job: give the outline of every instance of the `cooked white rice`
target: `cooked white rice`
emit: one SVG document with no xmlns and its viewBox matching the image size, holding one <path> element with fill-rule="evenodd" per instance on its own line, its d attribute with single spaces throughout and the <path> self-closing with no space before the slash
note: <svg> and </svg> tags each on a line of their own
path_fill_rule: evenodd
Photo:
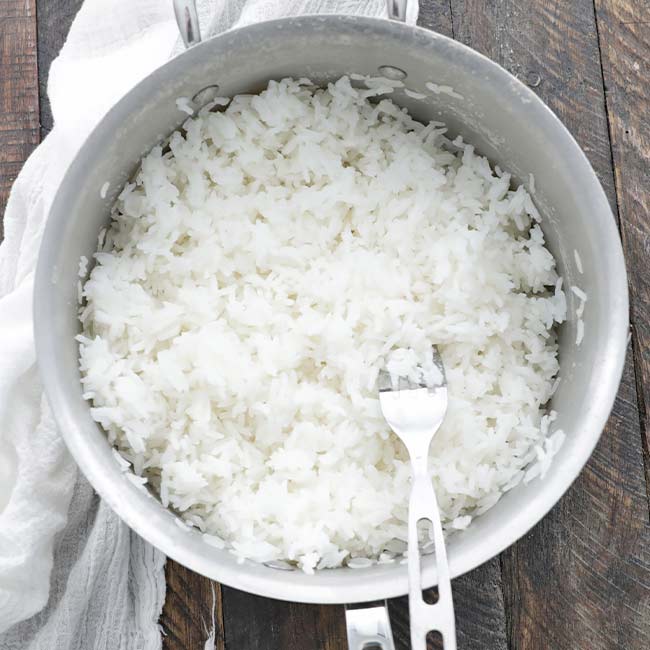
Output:
<svg viewBox="0 0 650 650">
<path fill-rule="evenodd" d="M 401 347 L 422 356 L 433 342 L 440 348 L 449 384 L 449 410 L 431 448 L 431 474 L 447 529 L 462 529 L 525 477 L 543 473 L 563 436 L 552 434 L 543 407 L 553 391 L 559 366 L 553 326 L 565 318 L 566 300 L 532 202 L 523 185 L 513 191 L 508 173 L 494 173 L 487 160 L 459 140 L 448 142 L 442 124 L 420 125 L 390 101 L 369 102 L 382 88 L 356 89 L 344 78 L 322 91 L 292 80 L 273 82 L 258 96 L 236 96 L 223 112 L 202 111 L 145 158 L 135 179 L 122 190 L 84 292 L 80 360 L 86 397 L 93 401 L 92 416 L 105 428 L 109 439 L 184 520 L 209 534 L 206 541 L 257 561 L 290 560 L 306 570 L 336 566 L 352 558 L 393 558 L 382 553 L 393 538 L 405 539 L 410 472 L 404 449 L 382 419 L 374 384 L 390 350 Z"/>
<path fill-rule="evenodd" d="M 448 85 L 439 85 L 432 82 L 426 82 L 426 87 L 432 92 L 437 95 L 442 94 L 446 94 L 455 98 L 464 99 L 463 95 L 460 94 L 454 91 L 453 87 Z"/>
<path fill-rule="evenodd" d="M 574 257 L 577 269 L 580 274 L 583 274 L 583 267 L 581 258 L 577 249 L 574 249 Z"/>
</svg>

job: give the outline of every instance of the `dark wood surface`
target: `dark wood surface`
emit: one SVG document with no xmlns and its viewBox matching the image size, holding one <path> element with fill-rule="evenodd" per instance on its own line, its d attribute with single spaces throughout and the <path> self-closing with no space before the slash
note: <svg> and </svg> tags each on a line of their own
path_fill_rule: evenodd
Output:
<svg viewBox="0 0 650 650">
<path fill-rule="evenodd" d="M 572 131 L 594 166 L 618 218 L 629 270 L 632 334 L 626 368 L 614 411 L 602 438 L 584 472 L 551 513 L 525 537 L 501 555 L 471 573 L 454 581 L 460 650 L 639 650 L 650 648 L 650 442 L 645 405 L 650 403 L 650 149 L 650 0 L 421 0 L 420 24 L 460 40 L 500 63 L 534 89 Z M 215 584 L 170 561 L 167 566 L 167 599 L 161 620 L 165 650 L 203 650 L 214 619 L 215 631 L 207 646 L 221 650 L 343 650 L 346 646 L 342 607 L 292 604 L 261 598 Z M 69 24 L 82 0 L 0 0 L 0 214 L 4 209 L 9 187 L 27 155 L 52 126 L 45 89 L 48 67 L 64 41 Z M 408 649 L 408 619 L 406 599 L 395 599 L 389 604 L 397 648 Z"/>
<path fill-rule="evenodd" d="M 4 210 L 11 186 L 27 157 L 39 142 L 39 96 L 37 59 L 36 14 L 35 0 L 0 0 L 0 215 L 4 215 Z M 0 220 L 0 239 L 3 232 L 2 224 Z"/>
</svg>

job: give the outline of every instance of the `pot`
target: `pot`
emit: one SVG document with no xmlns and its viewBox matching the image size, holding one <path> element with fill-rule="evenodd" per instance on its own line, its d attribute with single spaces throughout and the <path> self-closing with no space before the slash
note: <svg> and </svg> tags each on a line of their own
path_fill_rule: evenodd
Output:
<svg viewBox="0 0 650 650">
<path fill-rule="evenodd" d="M 529 183 L 531 173 L 534 177 L 533 197 L 543 217 L 542 227 L 566 286 L 579 285 L 589 296 L 584 313 L 585 335 L 581 346 L 576 345 L 576 297 L 567 292 L 569 320 L 559 328 L 561 382 L 550 405 L 559 413 L 556 425 L 568 435 L 547 476 L 509 491 L 495 506 L 447 541 L 451 576 L 459 576 L 498 554 L 534 526 L 562 496 L 583 467 L 597 442 L 612 407 L 623 368 L 628 328 L 628 300 L 625 267 L 615 220 L 594 171 L 570 133 L 536 95 L 497 64 L 451 39 L 398 21 L 335 15 L 288 18 L 252 25 L 201 42 L 192 3 L 177 2 L 180 28 L 190 48 L 152 73 L 120 100 L 94 129 L 69 168 L 55 198 L 44 234 L 35 281 L 35 333 L 40 372 L 55 418 L 76 461 L 98 493 L 130 527 L 164 553 L 193 570 L 238 589 L 273 598 L 315 603 L 351 603 L 400 596 L 407 592 L 407 566 L 395 563 L 361 569 L 339 568 L 310 575 L 237 560 L 231 553 L 205 545 L 199 532 L 179 528 L 174 514 L 135 486 L 122 473 L 101 428 L 90 418 L 89 405 L 83 398 L 78 365 L 77 275 L 80 256 L 93 257 L 99 230 L 108 224 L 111 204 L 144 155 L 188 117 L 175 105 L 178 97 L 206 98 L 216 85 L 221 96 L 262 90 L 269 79 L 306 76 L 319 85 L 352 72 L 401 78 L 410 90 L 428 95 L 418 100 L 398 89 L 391 97 L 420 121 L 441 120 L 494 163 L 513 173 L 515 182 Z M 423 560 L 423 586 L 436 584 L 435 561 L 430 557 Z M 432 94 L 428 82 L 454 89 Z M 107 180 L 111 186 L 105 199 L 99 191 Z M 582 261 L 583 273 L 577 269 L 575 250 Z"/>
</svg>

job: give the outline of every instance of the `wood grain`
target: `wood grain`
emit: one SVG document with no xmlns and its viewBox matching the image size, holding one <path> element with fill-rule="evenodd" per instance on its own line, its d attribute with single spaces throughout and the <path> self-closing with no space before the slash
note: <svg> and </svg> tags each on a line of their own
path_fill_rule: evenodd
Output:
<svg viewBox="0 0 650 650">
<path fill-rule="evenodd" d="M 291 603 L 254 596 L 238 590 L 223 587 L 224 599 L 224 620 L 226 632 L 226 650 L 346 650 L 347 646 L 344 610 L 342 606 L 309 605 L 296 603 Z"/>
<path fill-rule="evenodd" d="M 456 617 L 458 647 L 462 650 L 504 650 L 508 648 L 507 642 L 505 612 L 502 582 L 499 560 L 496 558 L 468 574 L 454 580 L 452 584 Z M 390 600 L 389 609 L 396 650 L 408 650 L 410 646 L 408 614 L 408 598 Z M 429 643 L 428 648 L 437 649 L 440 645 Z"/>
<path fill-rule="evenodd" d="M 167 585 L 166 598 L 160 621 L 163 632 L 163 650 L 206 650 L 214 643 L 215 650 L 225 650 L 225 636 L 223 622 L 223 612 L 222 591 L 220 585 L 186 568 L 172 560 L 168 559 L 165 569 Z"/>
<path fill-rule="evenodd" d="M 452 0 L 455 38 L 491 58 L 533 89 L 550 107 L 574 135 L 587 154 L 612 204 L 614 203 L 614 188 L 598 48 L 596 28 L 591 0 L 490 0 Z"/>
<path fill-rule="evenodd" d="M 450 0 L 429 0 L 424 2 L 420 1 L 418 25 L 453 38 L 452 7 Z"/>
<path fill-rule="evenodd" d="M 637 408 L 634 371 L 630 355 L 614 412 L 602 439 L 586 469 L 557 507 L 528 535 L 501 556 L 507 616 L 510 649 L 626 649 L 650 647 L 649 572 L 650 564 L 650 537 Z M 462 0 L 452 2 L 455 35 L 503 65 L 535 89 L 568 126 L 589 157 L 613 205 L 615 198 L 604 95 L 594 10 L 590 0 L 572 2 L 506 1 L 485 2 Z"/>
<path fill-rule="evenodd" d="M 39 141 L 39 107 L 35 0 L 0 0 L 0 216 L 4 215 L 6 204 L 11 186 L 26 159 Z M 2 238 L 3 229 L 0 221 L 0 241 Z"/>
<path fill-rule="evenodd" d="M 504 554 L 504 568 L 511 611 L 513 648 L 602 649 L 622 649 L 639 650 L 650 647 L 650 530 L 638 436 L 634 373 L 630 352 L 621 389 L 607 429 L 587 466 L 561 503 L 524 539 Z"/>
<path fill-rule="evenodd" d="M 648 270 L 648 255 L 650 246 L 650 3 L 619 0 L 596 0 L 596 6 L 611 144 L 615 169 L 616 194 L 620 218 L 621 232 L 628 265 L 635 367 L 645 455 L 646 482 L 650 487 L 650 435 L 648 431 L 648 409 L 650 405 L 650 274 Z"/>
</svg>

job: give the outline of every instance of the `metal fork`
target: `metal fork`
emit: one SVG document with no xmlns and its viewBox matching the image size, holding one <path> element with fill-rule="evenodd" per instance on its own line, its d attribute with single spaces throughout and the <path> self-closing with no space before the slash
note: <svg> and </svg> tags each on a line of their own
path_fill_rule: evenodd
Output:
<svg viewBox="0 0 650 650">
<path fill-rule="evenodd" d="M 453 600 L 443 532 L 436 498 L 427 469 L 429 446 L 434 435 L 442 423 L 446 412 L 448 400 L 446 379 L 443 363 L 437 348 L 432 346 L 433 363 L 438 372 L 426 372 L 420 367 L 418 381 L 401 376 L 395 381 L 385 369 L 379 373 L 378 381 L 381 410 L 388 424 L 404 443 L 410 455 L 413 476 L 409 507 L 408 532 L 408 560 L 410 628 L 412 650 L 425 650 L 428 631 L 437 631 L 442 634 L 445 650 L 456 650 L 456 639 Z M 422 520 L 431 522 L 436 560 L 439 598 L 435 604 L 427 604 L 422 595 L 420 554 L 418 539 L 418 523 Z"/>
</svg>

